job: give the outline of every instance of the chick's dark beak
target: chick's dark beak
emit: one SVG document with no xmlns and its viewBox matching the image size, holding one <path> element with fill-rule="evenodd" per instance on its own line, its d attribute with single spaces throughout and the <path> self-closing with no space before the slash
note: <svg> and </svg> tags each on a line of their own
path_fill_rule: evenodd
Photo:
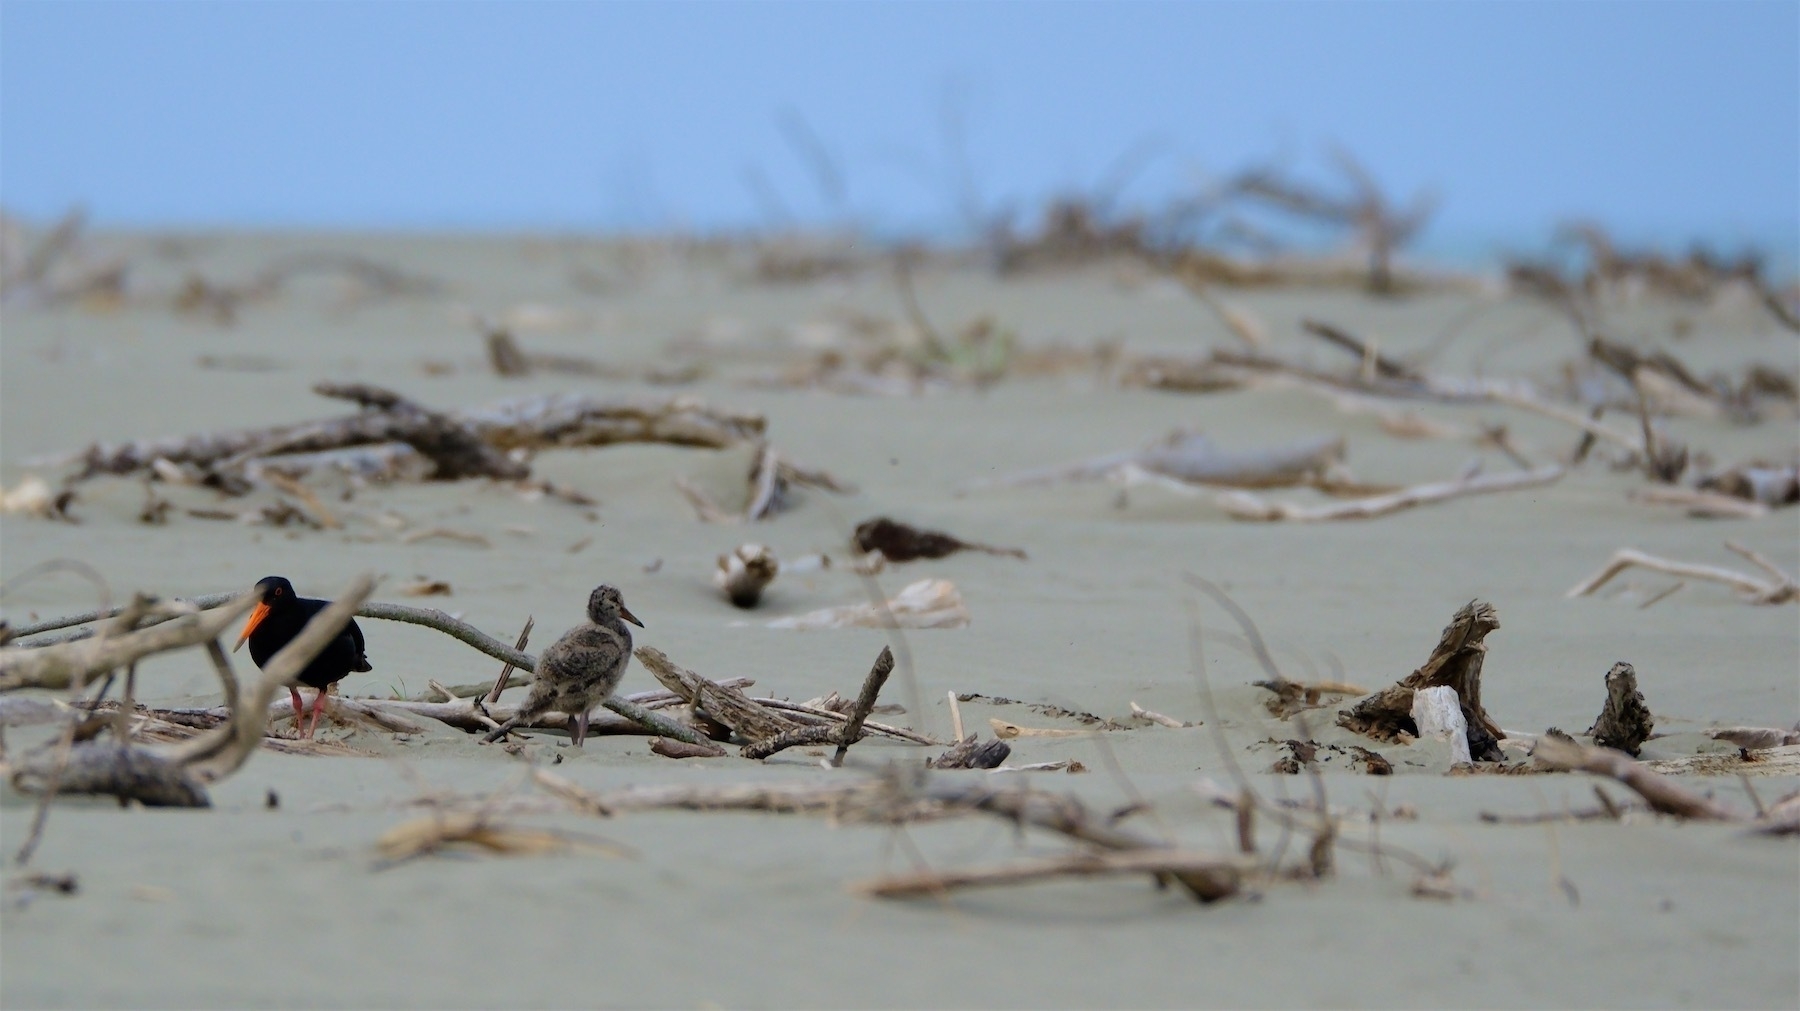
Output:
<svg viewBox="0 0 1800 1011">
<path fill-rule="evenodd" d="M 619 611 L 622 618 L 642 628 L 646 626 L 632 614 L 628 608 L 621 604 Z"/>
</svg>

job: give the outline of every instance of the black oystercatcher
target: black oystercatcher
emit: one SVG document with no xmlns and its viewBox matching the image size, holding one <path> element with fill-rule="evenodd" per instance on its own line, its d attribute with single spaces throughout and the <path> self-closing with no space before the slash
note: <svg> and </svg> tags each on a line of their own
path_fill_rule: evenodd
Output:
<svg viewBox="0 0 1800 1011">
<path fill-rule="evenodd" d="M 498 740 L 520 723 L 530 721 L 549 711 L 562 712 L 574 717 L 573 744 L 581 747 L 587 732 L 589 710 L 610 696 L 621 680 L 632 654 L 632 637 L 624 621 L 644 626 L 623 604 L 621 592 L 611 585 L 600 585 L 591 592 L 587 606 L 588 623 L 569 630 L 539 657 L 528 699 L 514 717 L 485 737 L 485 743 Z"/>
<path fill-rule="evenodd" d="M 248 617 L 233 652 L 248 641 L 252 659 L 260 669 L 278 652 L 296 637 L 311 619 L 329 606 L 327 601 L 299 597 L 288 579 L 276 575 L 260 579 L 255 587 L 261 599 Z M 311 720 L 302 736 L 312 738 L 328 688 L 352 672 L 367 672 L 373 670 L 365 655 L 364 638 L 356 622 L 352 619 L 338 635 L 322 649 L 298 675 L 297 682 L 318 689 L 311 711 Z M 302 701 L 296 687 L 289 685 L 297 731 L 301 723 Z"/>
</svg>

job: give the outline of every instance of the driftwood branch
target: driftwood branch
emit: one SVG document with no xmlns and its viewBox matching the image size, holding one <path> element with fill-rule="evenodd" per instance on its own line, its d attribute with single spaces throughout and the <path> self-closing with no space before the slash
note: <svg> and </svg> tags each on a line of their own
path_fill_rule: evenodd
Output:
<svg viewBox="0 0 1800 1011">
<path fill-rule="evenodd" d="M 704 522 L 728 525 L 766 520 L 791 505 L 791 489 L 795 487 L 814 487 L 841 494 L 853 492 L 854 487 L 823 471 L 800 467 L 766 443 L 762 443 L 758 448 L 747 478 L 748 490 L 742 513 L 733 513 L 720 506 L 701 489 L 685 479 L 675 479 L 676 486 Z"/>
<path fill-rule="evenodd" d="M 1020 884 L 1067 877 L 1146 873 L 1180 878 L 1201 902 L 1212 902 L 1236 893 L 1242 873 L 1254 866 L 1241 858 L 1173 849 L 1154 848 L 1124 851 L 1083 852 L 1016 862 L 990 868 L 935 872 L 929 871 L 874 880 L 856 886 L 862 893 L 881 898 L 934 897 L 952 889 Z"/>
<path fill-rule="evenodd" d="M 1771 572 L 1771 579 L 1759 579 L 1731 569 L 1695 563 L 1682 562 L 1651 555 L 1633 548 L 1623 548 L 1616 552 L 1603 568 L 1568 591 L 1564 596 L 1571 598 L 1590 595 L 1626 569 L 1640 567 L 1686 579 L 1693 579 L 1721 583 L 1737 590 L 1747 602 L 1762 604 L 1779 604 L 1800 600 L 1800 585 L 1791 577 L 1772 566 L 1760 566 Z"/>
<path fill-rule="evenodd" d="M 1656 811 L 1694 820 L 1743 821 L 1741 815 L 1685 788 L 1616 750 L 1585 746 L 1547 735 L 1539 739 L 1533 751 L 1534 758 L 1552 768 L 1571 769 L 1612 778 L 1635 791 Z"/>
<path fill-rule="evenodd" d="M 634 651 L 638 660 L 661 684 L 712 719 L 728 728 L 744 741 L 752 744 L 774 738 L 789 731 L 799 730 L 804 726 L 789 716 L 769 709 L 750 699 L 737 689 L 729 688 L 675 664 L 661 651 L 649 646 L 641 646 Z"/>
<path fill-rule="evenodd" d="M 850 745 L 861 738 L 863 725 L 876 703 L 880 692 L 892 671 L 895 662 L 891 649 L 884 646 L 862 686 L 857 700 L 849 715 L 849 720 L 841 729 L 836 752 L 831 764 L 838 766 L 842 765 Z"/>
<path fill-rule="evenodd" d="M 844 722 L 836 725 L 802 727 L 782 732 L 766 739 L 753 741 L 742 750 L 743 757 L 756 760 L 764 759 L 789 748 L 825 744 L 837 744 L 837 750 L 830 764 L 841 767 L 849 746 L 864 736 L 864 725 L 877 700 L 880 690 L 893 668 L 894 660 L 890 649 L 884 647 L 864 683 L 858 698 Z"/>
<path fill-rule="evenodd" d="M 1417 485 L 1392 493 L 1310 507 L 1289 503 L 1272 502 L 1246 492 L 1226 492 L 1215 496 L 1215 502 L 1234 518 L 1244 520 L 1310 522 L 1376 518 L 1418 506 L 1462 497 L 1543 486 L 1554 482 L 1564 475 L 1563 467 L 1553 465 L 1516 473 L 1482 475 L 1445 482 Z"/>
<path fill-rule="evenodd" d="M 193 467 L 202 472 L 229 469 L 287 454 L 310 454 L 397 442 L 409 445 L 435 464 L 432 476 L 441 479 L 481 476 L 515 479 L 527 476 L 530 468 L 506 455 L 511 451 L 600 446 L 628 442 L 656 442 L 718 449 L 761 437 L 766 421 L 759 415 L 715 411 L 688 397 L 659 401 L 609 400 L 561 395 L 510 401 L 483 408 L 452 412 L 435 412 L 386 389 L 367 385 L 323 383 L 314 388 L 320 395 L 355 401 L 366 409 L 351 416 L 289 425 L 92 446 L 81 455 L 84 477 L 100 474 L 128 474 L 151 469 L 157 464 Z"/>
<path fill-rule="evenodd" d="M 1089 811 L 1079 800 L 1068 796 L 1057 796 L 1027 788 L 996 788 L 988 785 L 939 781 L 927 784 L 922 794 L 949 807 L 981 811 L 1025 825 L 1056 832 L 1099 849 L 1128 853 L 1179 853 L 1174 847 L 1120 828 Z M 1181 883 L 1198 901 L 1211 902 L 1235 893 L 1240 882 L 1236 864 L 1222 860 L 1200 866 L 1157 866 L 1151 856 L 1143 857 L 1152 865 L 1139 868 L 1162 879 Z"/>
<path fill-rule="evenodd" d="M 0 691 L 34 688 L 64 689 L 87 683 L 91 678 L 134 662 L 147 655 L 190 646 L 216 638 L 255 602 L 251 594 L 228 595 L 226 605 L 205 611 L 186 612 L 180 604 L 162 605 L 158 615 L 165 623 L 116 635 L 93 637 L 35 649 L 28 645 L 0 647 Z M 109 616 L 115 619 L 126 612 L 122 608 Z"/>
<path fill-rule="evenodd" d="M 1364 372 L 1371 372 L 1384 378 L 1412 382 L 1423 382 L 1425 378 L 1413 369 L 1379 353 L 1374 347 L 1330 324 L 1311 319 L 1302 321 L 1302 329 L 1356 355 L 1364 365 Z"/>
</svg>

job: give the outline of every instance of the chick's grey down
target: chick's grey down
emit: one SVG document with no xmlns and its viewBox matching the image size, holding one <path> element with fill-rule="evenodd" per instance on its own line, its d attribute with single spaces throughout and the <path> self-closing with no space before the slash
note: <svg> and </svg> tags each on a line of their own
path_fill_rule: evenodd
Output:
<svg viewBox="0 0 1800 1011">
<path fill-rule="evenodd" d="M 528 697 L 518 713 L 486 738 L 495 741 L 516 726 L 553 711 L 567 713 L 573 718 L 572 741 L 578 747 L 585 741 L 589 711 L 612 694 L 620 682 L 630 660 L 633 640 L 625 621 L 644 626 L 625 606 L 618 588 L 603 584 L 591 591 L 587 607 L 588 622 L 569 630 L 539 656 Z"/>
</svg>

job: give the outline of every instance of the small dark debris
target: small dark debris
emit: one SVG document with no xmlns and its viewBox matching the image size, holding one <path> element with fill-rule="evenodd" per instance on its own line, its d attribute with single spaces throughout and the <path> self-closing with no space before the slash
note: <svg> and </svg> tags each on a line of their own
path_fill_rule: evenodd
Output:
<svg viewBox="0 0 1800 1011">
<path fill-rule="evenodd" d="M 1371 775 L 1391 775 L 1393 771 L 1393 766 L 1385 757 L 1369 749 L 1358 746 L 1352 746 L 1351 751 L 1354 756 L 1355 761 L 1361 764 L 1365 773 Z"/>
<path fill-rule="evenodd" d="M 859 524 L 854 533 L 854 542 L 862 552 L 880 551 L 889 562 L 901 563 L 922 558 L 942 558 L 959 551 L 971 550 L 1026 559 L 1025 552 L 1019 549 L 997 547 L 967 542 L 946 533 L 918 529 L 885 517 L 878 517 Z"/>
<path fill-rule="evenodd" d="M 996 739 L 985 742 L 979 741 L 979 735 L 972 734 L 929 763 L 927 767 L 935 769 L 992 769 L 1002 764 L 1010 754 L 1011 746 L 1004 741 Z"/>
</svg>

